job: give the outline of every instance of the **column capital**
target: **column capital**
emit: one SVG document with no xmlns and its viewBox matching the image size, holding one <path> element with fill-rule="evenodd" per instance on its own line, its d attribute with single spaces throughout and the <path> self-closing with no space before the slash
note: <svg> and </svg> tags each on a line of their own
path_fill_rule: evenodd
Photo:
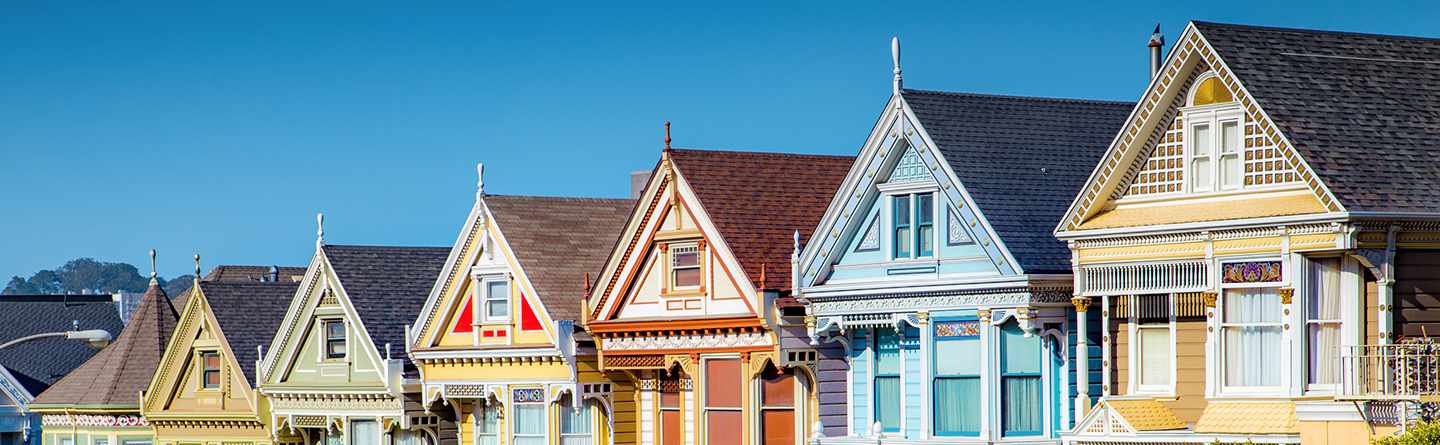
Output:
<svg viewBox="0 0 1440 445">
<path fill-rule="evenodd" d="M 1087 312 L 1089 307 L 1092 302 L 1092 299 L 1088 297 L 1084 297 L 1076 296 L 1078 297 L 1073 297 L 1070 301 L 1075 308 L 1077 313 L 1082 313 Z"/>
</svg>

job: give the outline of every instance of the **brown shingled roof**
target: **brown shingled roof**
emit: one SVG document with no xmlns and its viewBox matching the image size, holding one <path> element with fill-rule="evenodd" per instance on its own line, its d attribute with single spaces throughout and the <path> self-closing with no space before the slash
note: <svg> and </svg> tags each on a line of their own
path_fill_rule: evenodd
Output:
<svg viewBox="0 0 1440 445">
<path fill-rule="evenodd" d="M 509 246 L 516 256 L 552 319 L 578 321 L 580 316 L 580 299 L 585 295 L 585 272 L 598 273 L 604 264 L 634 206 L 634 200 L 585 198 L 486 195 L 483 200 Z"/>
<path fill-rule="evenodd" d="M 765 288 L 785 291 L 790 289 L 790 261 L 794 249 L 793 236 L 796 231 L 800 233 L 802 245 L 807 241 L 854 161 L 854 156 L 837 156 L 685 149 L 672 149 L 669 154 L 677 170 L 699 199 L 704 210 L 751 280 L 758 285 L 762 264 L 767 268 Z"/>
<path fill-rule="evenodd" d="M 40 405 L 102 405 L 126 407 L 139 407 L 139 393 L 147 388 L 178 320 L 178 315 L 173 305 L 156 281 L 152 280 L 127 326 L 113 342 L 38 396 L 33 403 L 38 409 Z"/>
</svg>

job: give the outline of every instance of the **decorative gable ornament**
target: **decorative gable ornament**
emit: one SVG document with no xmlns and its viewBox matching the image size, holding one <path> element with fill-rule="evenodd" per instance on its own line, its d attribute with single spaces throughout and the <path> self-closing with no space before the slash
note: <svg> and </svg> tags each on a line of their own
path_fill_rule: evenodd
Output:
<svg viewBox="0 0 1440 445">
<path fill-rule="evenodd" d="M 888 179 L 887 183 L 908 183 L 926 181 L 932 178 L 928 168 L 914 147 L 907 147 L 904 153 L 897 162 Z"/>
<path fill-rule="evenodd" d="M 880 249 L 879 216 L 877 213 L 869 222 L 862 239 L 855 249 L 856 252 L 872 251 Z"/>
<path fill-rule="evenodd" d="M 947 241 L 947 245 L 956 245 L 973 243 L 974 241 L 962 226 L 960 217 L 952 210 L 948 212 L 947 228 L 948 226 Z"/>
</svg>

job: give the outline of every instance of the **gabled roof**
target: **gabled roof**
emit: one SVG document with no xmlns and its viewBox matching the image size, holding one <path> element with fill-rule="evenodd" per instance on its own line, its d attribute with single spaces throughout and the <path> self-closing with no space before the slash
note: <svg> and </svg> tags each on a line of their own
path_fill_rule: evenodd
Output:
<svg viewBox="0 0 1440 445">
<path fill-rule="evenodd" d="M 988 95 L 906 89 L 902 96 L 994 230 L 1026 273 L 1070 273 L 1070 252 L 1066 244 L 1054 238 L 1052 231 L 1127 117 L 1134 104 L 1129 102 Z"/>
<path fill-rule="evenodd" d="M 247 282 L 201 281 L 200 288 L 218 323 L 219 328 L 241 368 L 243 377 L 254 387 L 254 366 L 258 358 L 258 346 L 269 345 L 281 322 L 300 283 L 283 279 L 275 282 Z"/>
<path fill-rule="evenodd" d="M 598 274 L 620 234 L 636 201 L 626 199 L 614 199 L 486 195 L 484 201 L 512 252 L 517 258 L 552 319 L 580 321 L 580 299 L 585 296 L 585 273 Z"/>
<path fill-rule="evenodd" d="M 376 347 L 382 348 L 389 343 L 393 357 L 405 358 L 405 327 L 417 316 L 451 249 L 444 247 L 355 246 L 341 245 L 323 245 L 325 255 Z"/>
<path fill-rule="evenodd" d="M 808 240 L 855 159 L 851 156 L 838 156 L 686 149 L 671 149 L 669 155 L 676 168 L 698 198 L 704 210 L 752 282 L 759 286 L 762 264 L 766 267 L 766 288 L 787 291 L 791 288 L 791 257 L 794 251 L 793 233 L 799 231 L 802 244 Z"/>
<path fill-rule="evenodd" d="M 1440 39 L 1195 22 L 1191 23 L 1290 141 L 1347 211 L 1440 213 L 1440 136 Z"/>
<path fill-rule="evenodd" d="M 38 396 L 32 405 L 106 405 L 126 407 L 138 405 L 140 392 L 146 389 L 162 357 L 167 342 L 177 323 L 178 314 L 158 282 L 152 279 L 130 321 L 110 345 L 98 352 Z M 48 351 L 39 357 L 44 360 L 66 360 L 65 354 L 55 351 Z M 103 309 L 110 311 L 118 329 L 118 316 L 113 304 L 106 304 Z M 70 330 L 69 321 L 65 320 L 59 330 Z M 86 346 L 73 341 L 66 341 L 82 348 Z"/>
</svg>

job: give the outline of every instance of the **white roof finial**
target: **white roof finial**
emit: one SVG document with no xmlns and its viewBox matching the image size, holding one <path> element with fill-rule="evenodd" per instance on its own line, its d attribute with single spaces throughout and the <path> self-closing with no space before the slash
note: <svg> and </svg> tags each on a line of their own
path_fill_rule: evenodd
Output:
<svg viewBox="0 0 1440 445">
<path fill-rule="evenodd" d="M 477 186 L 476 197 L 477 201 L 483 198 L 484 192 L 484 181 L 483 177 L 484 173 L 484 168 L 483 163 L 478 163 L 478 161 L 476 165 L 477 177 Z"/>
<path fill-rule="evenodd" d="M 316 236 L 317 234 L 316 245 L 319 249 L 324 243 L 324 218 L 323 213 L 317 213 L 316 218 L 317 225 L 317 229 Z"/>
<path fill-rule="evenodd" d="M 891 47 L 892 51 L 893 69 L 894 74 L 893 85 L 893 90 L 894 94 L 900 94 L 902 89 L 902 72 L 900 62 L 900 44 L 897 36 L 892 37 L 892 43 Z"/>
<path fill-rule="evenodd" d="M 156 256 L 157 254 L 156 250 L 152 248 L 149 251 L 150 260 L 152 268 L 152 271 L 150 276 L 152 282 L 156 281 L 158 276 Z"/>
<path fill-rule="evenodd" d="M 194 272 L 195 270 L 195 278 L 198 282 L 201 274 L 201 269 L 200 256 L 198 253 L 193 256 L 194 260 L 195 267 Z"/>
<path fill-rule="evenodd" d="M 800 254 L 801 250 L 800 237 L 798 230 L 793 231 L 793 251 L 792 255 L 798 258 Z"/>
</svg>

